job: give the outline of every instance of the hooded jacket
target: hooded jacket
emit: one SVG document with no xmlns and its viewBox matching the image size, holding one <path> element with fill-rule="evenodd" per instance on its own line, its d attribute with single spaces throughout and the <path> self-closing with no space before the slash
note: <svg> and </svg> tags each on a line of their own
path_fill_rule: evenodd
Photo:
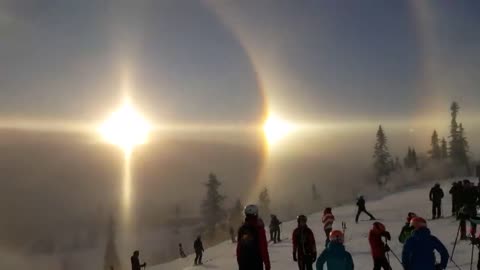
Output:
<svg viewBox="0 0 480 270">
<path fill-rule="evenodd" d="M 380 258 L 384 257 L 387 250 L 385 246 L 385 244 L 382 240 L 382 237 L 386 237 L 389 241 L 390 239 L 390 233 L 386 231 L 380 231 L 376 229 L 371 229 L 368 237 L 371 249 L 371 253 L 373 258 Z"/>
<path fill-rule="evenodd" d="M 404 246 L 402 254 L 402 261 L 405 270 L 435 270 L 436 261 L 434 251 L 435 250 L 440 253 L 441 258 L 440 267 L 444 270 L 447 266 L 449 256 L 448 252 L 443 244 L 434 236 L 432 236 L 428 228 L 420 228 L 422 229 L 415 230 L 410 238 L 408 238 Z"/>
<path fill-rule="evenodd" d="M 317 260 L 316 265 L 316 270 L 323 270 L 325 262 L 329 270 L 354 270 L 354 265 L 352 257 L 350 253 L 346 251 L 344 245 L 336 242 L 331 242 L 328 246 L 320 255 Z"/>
</svg>

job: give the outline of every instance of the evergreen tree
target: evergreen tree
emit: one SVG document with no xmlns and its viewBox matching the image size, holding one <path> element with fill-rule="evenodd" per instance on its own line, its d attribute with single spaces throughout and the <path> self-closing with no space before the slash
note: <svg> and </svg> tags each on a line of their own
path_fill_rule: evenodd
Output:
<svg viewBox="0 0 480 270">
<path fill-rule="evenodd" d="M 459 110 L 459 106 L 456 102 L 452 102 L 450 110 L 451 110 L 451 115 L 450 136 L 450 143 L 449 141 L 450 150 L 449 155 L 452 160 L 457 161 L 458 159 L 458 148 L 459 150 L 458 143 L 458 128 L 457 117 Z"/>
<path fill-rule="evenodd" d="M 470 170 L 468 153 L 469 149 L 468 143 L 466 137 L 464 128 L 462 124 L 458 124 L 457 119 L 460 108 L 457 102 L 453 102 L 451 106 L 451 114 L 452 120 L 451 118 L 450 135 L 450 149 L 449 156 L 456 164 L 465 166 L 469 172 Z"/>
<path fill-rule="evenodd" d="M 397 155 L 395 158 L 395 166 L 394 164 L 395 170 L 400 170 L 402 169 L 402 165 L 400 161 L 400 159 Z"/>
<path fill-rule="evenodd" d="M 259 214 L 264 217 L 268 217 L 268 216 L 270 213 L 270 199 L 269 195 L 268 190 L 267 188 L 264 188 L 260 194 L 259 197 L 259 208 L 260 213 Z"/>
<path fill-rule="evenodd" d="M 115 222 L 113 217 L 110 217 L 110 219 L 108 223 L 107 232 L 107 240 L 105 253 L 104 258 L 104 270 L 110 270 L 113 266 L 113 269 L 121 269 L 120 261 L 118 255 L 118 253 L 116 249 L 116 227 Z"/>
<path fill-rule="evenodd" d="M 243 207 L 241 202 L 240 199 L 237 199 L 235 203 L 231 209 L 230 210 L 230 217 L 229 221 L 230 225 L 231 226 L 235 229 L 236 229 L 242 224 L 243 216 Z"/>
<path fill-rule="evenodd" d="M 406 168 L 413 168 L 418 169 L 418 165 L 417 156 L 415 148 L 409 146 L 406 157 L 404 159 L 404 164 Z"/>
<path fill-rule="evenodd" d="M 412 152 L 411 163 L 412 168 L 418 169 L 418 161 L 416 152 L 415 148 L 412 148 Z"/>
<path fill-rule="evenodd" d="M 437 132 L 435 129 L 431 137 L 431 149 L 429 152 L 431 160 L 432 159 L 437 160 L 441 159 L 442 154 L 441 151 L 440 143 Z"/>
<path fill-rule="evenodd" d="M 374 149 L 374 156 L 373 154 L 374 162 L 374 167 L 376 171 L 377 183 L 382 184 L 384 183 L 382 179 L 390 174 L 392 167 L 391 157 L 387 145 L 387 138 L 381 125 L 380 125 L 376 135 L 376 143 Z"/>
<path fill-rule="evenodd" d="M 444 159 L 448 158 L 448 151 L 447 142 L 445 138 L 442 138 L 441 145 L 441 158 Z"/>
<path fill-rule="evenodd" d="M 469 152 L 469 146 L 462 123 L 460 123 L 459 126 L 458 140 L 459 154 L 459 160 L 460 164 L 464 165 L 469 173 L 470 173 L 470 162 L 468 154 Z"/>
<path fill-rule="evenodd" d="M 225 212 L 223 209 L 223 204 L 226 197 L 219 193 L 219 189 L 221 185 L 215 174 L 211 173 L 209 176 L 209 181 L 205 185 L 207 189 L 206 197 L 202 204 L 202 212 L 205 224 L 208 230 L 213 231 L 216 225 L 222 221 L 225 216 Z"/>
<path fill-rule="evenodd" d="M 404 159 L 404 166 L 407 168 L 411 168 L 411 164 L 412 150 L 409 146 L 408 149 L 408 150 L 406 155 Z"/>
</svg>

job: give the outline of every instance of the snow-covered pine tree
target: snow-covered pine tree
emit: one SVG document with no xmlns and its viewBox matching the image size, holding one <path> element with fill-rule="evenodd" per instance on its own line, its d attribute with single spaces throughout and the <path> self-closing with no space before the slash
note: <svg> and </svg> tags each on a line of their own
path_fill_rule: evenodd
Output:
<svg viewBox="0 0 480 270">
<path fill-rule="evenodd" d="M 225 217 L 225 211 L 223 205 L 225 197 L 219 193 L 219 189 L 221 185 L 221 183 L 217 178 L 216 174 L 211 173 L 209 176 L 209 181 L 204 184 L 207 189 L 206 197 L 202 204 L 202 214 L 206 228 L 209 232 L 213 232 L 216 225 L 220 223 Z"/>
<path fill-rule="evenodd" d="M 380 125 L 376 134 L 376 142 L 374 148 L 374 152 L 373 156 L 374 160 L 374 166 L 376 175 L 377 183 L 380 185 L 385 184 L 386 180 L 392 169 L 392 163 L 391 156 L 388 149 L 387 144 L 387 138 L 385 133 L 381 125 Z"/>
</svg>

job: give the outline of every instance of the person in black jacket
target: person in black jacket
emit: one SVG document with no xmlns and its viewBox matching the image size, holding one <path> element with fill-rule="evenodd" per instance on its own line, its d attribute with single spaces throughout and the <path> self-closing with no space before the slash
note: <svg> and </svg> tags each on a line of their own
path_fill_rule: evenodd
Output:
<svg viewBox="0 0 480 270">
<path fill-rule="evenodd" d="M 281 222 L 279 220 L 276 215 L 271 215 L 271 220 L 269 228 L 270 230 L 270 241 L 275 242 L 273 243 L 281 242 L 280 235 L 280 226 Z"/>
<path fill-rule="evenodd" d="M 356 223 L 358 223 L 358 221 L 359 217 L 362 212 L 366 213 L 370 218 L 370 220 L 375 220 L 375 217 L 366 210 L 365 201 L 364 197 L 361 195 L 360 195 L 357 200 L 357 204 L 358 208 L 355 220 Z"/>
<path fill-rule="evenodd" d="M 441 202 L 444 196 L 444 193 L 439 184 L 438 183 L 434 185 L 434 187 L 430 190 L 429 197 L 430 201 L 432 201 L 432 219 L 436 219 L 440 218 L 442 214 L 441 211 Z"/>
<path fill-rule="evenodd" d="M 184 251 L 183 247 L 181 243 L 179 243 L 179 253 L 181 258 L 183 258 L 187 257 Z"/>
<path fill-rule="evenodd" d="M 140 264 L 139 259 L 139 251 L 137 250 L 136 249 L 131 257 L 131 262 L 132 270 L 140 270 L 142 267 L 146 267 L 146 263 Z"/>
<path fill-rule="evenodd" d="M 463 186 L 461 196 L 461 200 L 462 206 L 459 212 L 460 224 L 461 240 L 467 240 L 468 238 L 466 232 L 466 220 L 476 218 L 477 214 L 476 211 L 476 207 L 478 203 L 479 195 L 478 189 L 468 180 L 463 180 Z M 470 235 L 476 235 L 476 224 L 473 222 L 471 222 L 470 231 Z"/>
<path fill-rule="evenodd" d="M 195 265 L 202 265 L 202 259 L 204 250 L 202 241 L 201 240 L 201 236 L 198 236 L 194 243 L 194 248 L 196 255 L 194 262 Z"/>
<path fill-rule="evenodd" d="M 449 192 L 451 194 L 452 204 L 452 216 L 456 216 L 458 215 L 458 211 L 460 207 L 460 200 L 462 185 L 461 187 L 461 182 L 454 182 Z"/>
</svg>

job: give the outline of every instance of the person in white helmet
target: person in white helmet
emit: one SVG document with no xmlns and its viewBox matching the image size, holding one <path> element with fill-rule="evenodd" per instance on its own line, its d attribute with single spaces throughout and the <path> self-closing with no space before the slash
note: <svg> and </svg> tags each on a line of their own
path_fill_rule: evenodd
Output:
<svg viewBox="0 0 480 270">
<path fill-rule="evenodd" d="M 239 270 L 271 270 L 268 249 L 268 244 L 263 221 L 258 216 L 258 207 L 255 205 L 249 205 L 244 208 L 245 221 L 238 231 L 237 244 L 237 249 L 236 251 Z"/>
</svg>

